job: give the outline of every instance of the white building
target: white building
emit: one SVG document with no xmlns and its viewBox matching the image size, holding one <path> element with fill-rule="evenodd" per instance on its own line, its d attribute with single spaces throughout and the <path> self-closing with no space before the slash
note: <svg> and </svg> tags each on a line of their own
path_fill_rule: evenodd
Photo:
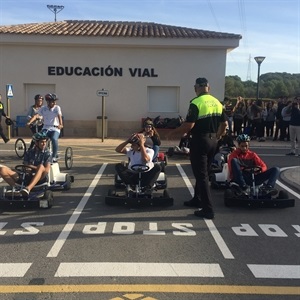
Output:
<svg viewBox="0 0 300 300">
<path fill-rule="evenodd" d="M 197 77 L 206 77 L 210 82 L 212 94 L 222 101 L 224 97 L 224 91 L 226 60 L 227 53 L 239 45 L 240 35 L 150 23 L 136 22 L 85 21 L 63 21 L 57 22 L 0 26 L 0 64 L 1 72 L 0 92 L 5 100 L 5 84 L 13 84 L 13 97 L 10 101 L 10 114 L 13 119 L 18 115 L 26 115 L 29 107 L 33 102 L 34 95 L 52 92 L 57 94 L 59 98 L 58 104 L 62 107 L 65 123 L 65 136 L 84 136 L 97 137 L 97 116 L 102 116 L 102 107 L 104 107 L 104 113 L 108 118 L 108 137 L 126 136 L 140 128 L 141 118 L 158 116 L 170 118 L 180 115 L 185 117 L 189 102 L 195 96 L 193 85 Z M 97 91 L 103 89 L 108 92 L 108 96 L 103 99 L 97 95 Z"/>
</svg>

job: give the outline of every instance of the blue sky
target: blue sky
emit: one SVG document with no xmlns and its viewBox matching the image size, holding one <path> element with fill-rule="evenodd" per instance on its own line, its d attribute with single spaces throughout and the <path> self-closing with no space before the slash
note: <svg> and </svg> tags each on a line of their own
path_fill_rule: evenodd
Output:
<svg viewBox="0 0 300 300">
<path fill-rule="evenodd" d="M 54 22 L 54 14 L 47 8 L 47 4 L 54 5 L 63 5 L 64 9 L 57 14 L 57 21 L 68 20 L 97 20 L 120 21 L 138 21 L 151 22 L 214 31 L 238 34 L 243 36 L 239 47 L 228 54 L 226 69 L 226 75 L 237 75 L 244 81 L 248 79 L 256 81 L 258 68 L 254 56 L 265 56 L 266 58 L 261 66 L 261 74 L 272 72 L 300 73 L 300 0 L 130 0 L 51 0 L 47 1 L 39 0 L 32 1 L 22 0 L 0 0 L 0 25 L 5 25 L 46 22 Z"/>
</svg>

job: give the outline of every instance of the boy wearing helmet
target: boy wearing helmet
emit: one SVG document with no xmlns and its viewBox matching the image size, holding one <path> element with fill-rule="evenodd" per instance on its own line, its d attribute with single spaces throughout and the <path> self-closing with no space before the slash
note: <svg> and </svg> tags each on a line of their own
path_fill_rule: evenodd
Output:
<svg viewBox="0 0 300 300">
<path fill-rule="evenodd" d="M 256 185 L 260 185 L 266 183 L 264 187 L 265 193 L 273 195 L 277 193 L 277 191 L 274 187 L 277 179 L 279 177 L 280 171 L 278 167 L 273 167 L 267 170 L 267 167 L 263 160 L 254 152 L 249 149 L 250 138 L 247 134 L 242 134 L 237 137 L 238 146 L 237 149 L 233 151 L 230 155 L 228 159 L 228 164 L 230 175 L 231 180 L 239 185 L 241 194 L 248 195 L 249 187 L 251 184 L 251 173 L 246 171 L 247 167 L 259 167 L 260 170 L 254 175 Z"/>
<path fill-rule="evenodd" d="M 18 192 L 22 195 L 24 199 L 27 199 L 32 188 L 41 180 L 45 178 L 49 172 L 51 164 L 51 153 L 46 149 L 46 145 L 48 137 L 43 133 L 37 133 L 32 136 L 35 142 L 35 146 L 27 151 L 24 156 L 23 164 L 32 168 L 34 171 L 31 178 L 29 179 L 28 185 Z M 20 178 L 18 173 L 7 167 L 2 165 L 0 168 L 0 176 L 13 188 L 15 187 L 16 183 L 20 183 L 21 178 Z"/>
<path fill-rule="evenodd" d="M 144 135 L 140 133 L 134 134 L 128 139 L 115 148 L 116 152 L 125 154 L 129 159 L 129 163 L 128 168 L 121 163 L 116 164 L 116 171 L 125 184 L 133 185 L 137 184 L 138 180 L 138 173 L 131 170 L 131 166 L 138 164 L 145 165 L 149 167 L 149 169 L 141 174 L 141 186 L 147 189 L 151 189 L 156 181 L 158 177 L 161 170 L 160 165 L 152 163 L 154 152 L 154 150 L 150 148 L 145 145 L 146 139 Z M 131 148 L 126 146 L 131 143 Z"/>
<path fill-rule="evenodd" d="M 53 162 L 57 162 L 58 144 L 58 140 L 60 132 L 63 127 L 62 112 L 60 106 L 56 105 L 57 98 L 56 94 L 50 93 L 45 95 L 45 99 L 47 102 L 47 106 L 43 106 L 39 109 L 38 113 L 31 118 L 27 124 L 29 126 L 38 118 L 42 117 L 44 122 L 43 126 L 43 130 L 47 130 L 47 136 L 51 139 L 53 148 Z"/>
</svg>

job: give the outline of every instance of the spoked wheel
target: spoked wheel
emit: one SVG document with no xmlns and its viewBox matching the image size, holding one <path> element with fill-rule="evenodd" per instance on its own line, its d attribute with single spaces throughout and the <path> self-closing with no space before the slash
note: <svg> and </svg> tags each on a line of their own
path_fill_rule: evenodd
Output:
<svg viewBox="0 0 300 300">
<path fill-rule="evenodd" d="M 71 147 L 67 147 L 65 151 L 65 165 L 66 169 L 70 170 L 72 168 L 73 162 L 73 151 Z"/>
<path fill-rule="evenodd" d="M 26 150 L 26 145 L 25 141 L 21 138 L 18 138 L 15 142 L 15 150 L 16 154 L 19 158 L 23 158 L 25 154 Z"/>
</svg>

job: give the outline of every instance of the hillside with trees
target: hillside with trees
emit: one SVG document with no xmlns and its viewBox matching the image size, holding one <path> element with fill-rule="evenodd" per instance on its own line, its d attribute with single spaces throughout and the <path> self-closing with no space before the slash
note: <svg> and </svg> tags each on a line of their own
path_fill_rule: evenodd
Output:
<svg viewBox="0 0 300 300">
<path fill-rule="evenodd" d="M 294 98 L 296 96 L 300 96 L 300 74 L 280 73 L 266 73 L 266 74 L 260 74 L 259 97 L 263 99 L 277 99 L 281 96 L 286 96 L 290 98 Z M 240 77 L 236 76 L 225 76 L 225 96 L 229 98 L 236 98 L 237 96 L 241 96 L 244 98 L 251 98 L 255 99 L 256 95 L 257 83 L 252 81 L 242 81 Z"/>
</svg>

